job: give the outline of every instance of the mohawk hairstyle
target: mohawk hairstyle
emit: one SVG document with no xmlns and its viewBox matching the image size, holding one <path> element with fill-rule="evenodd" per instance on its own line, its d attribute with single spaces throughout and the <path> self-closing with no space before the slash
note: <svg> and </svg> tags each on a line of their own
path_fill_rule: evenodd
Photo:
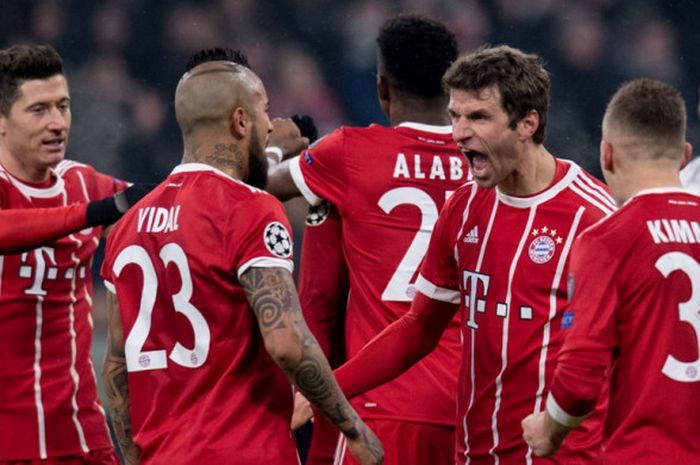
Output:
<svg viewBox="0 0 700 465">
<path fill-rule="evenodd" d="M 441 79 L 445 72 L 458 56 L 458 46 L 455 36 L 444 24 L 422 15 L 412 14 L 402 14 L 387 20 L 381 28 L 377 40 L 382 62 L 386 71 L 396 87 L 423 98 L 439 97 L 445 94 Z"/>
<path fill-rule="evenodd" d="M 204 49 L 199 51 L 192 56 L 191 56 L 186 65 L 185 72 L 189 72 L 195 67 L 201 64 L 212 61 L 229 61 L 251 69 L 246 55 L 238 50 L 234 50 L 229 48 L 215 47 L 216 48 Z"/>
<path fill-rule="evenodd" d="M 56 50 L 49 45 L 16 45 L 0 50 L 0 112 L 4 115 L 8 115 L 13 104 L 19 97 L 19 89 L 24 80 L 45 79 L 64 73 L 62 59 Z"/>
</svg>

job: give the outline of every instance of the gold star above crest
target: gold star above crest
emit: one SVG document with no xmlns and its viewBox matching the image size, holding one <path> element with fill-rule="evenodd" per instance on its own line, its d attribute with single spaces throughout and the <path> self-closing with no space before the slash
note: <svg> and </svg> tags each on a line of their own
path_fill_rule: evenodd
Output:
<svg viewBox="0 0 700 465">
<path fill-rule="evenodd" d="M 543 226 L 545 227 L 542 227 L 542 231 L 543 233 L 547 233 L 549 230 L 547 226 Z"/>
<path fill-rule="evenodd" d="M 561 237 L 557 237 L 556 239 L 556 243 L 559 244 L 561 244 L 563 241 Z"/>
<path fill-rule="evenodd" d="M 557 230 L 555 229 L 551 229 L 550 231 L 550 235 L 551 233 L 552 237 L 555 237 L 557 234 Z"/>
<path fill-rule="evenodd" d="M 537 236 L 539 234 L 539 230 L 537 229 L 533 229 L 532 234 L 533 236 Z"/>
</svg>

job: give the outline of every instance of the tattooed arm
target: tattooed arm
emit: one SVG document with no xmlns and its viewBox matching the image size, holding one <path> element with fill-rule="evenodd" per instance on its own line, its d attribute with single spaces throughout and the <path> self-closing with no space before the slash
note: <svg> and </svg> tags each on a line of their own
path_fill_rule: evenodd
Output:
<svg viewBox="0 0 700 465">
<path fill-rule="evenodd" d="M 363 464 L 381 464 L 383 460 L 383 449 L 381 443 L 358 416 L 345 397 L 333 377 L 330 367 L 312 334 L 308 329 L 302 315 L 295 287 L 290 273 L 280 267 L 261 268 L 251 267 L 242 275 L 240 281 L 244 288 L 249 302 L 255 313 L 266 349 L 273 359 L 285 372 L 303 395 L 320 409 L 341 431 L 347 438 L 348 447 L 354 456 Z"/>
<path fill-rule="evenodd" d="M 139 461 L 139 451 L 132 438 L 130 403 L 127 380 L 127 371 L 125 357 L 123 328 L 118 303 L 115 295 L 107 291 L 108 299 L 109 322 L 106 353 L 102 374 L 112 423 L 126 465 L 137 465 Z"/>
</svg>

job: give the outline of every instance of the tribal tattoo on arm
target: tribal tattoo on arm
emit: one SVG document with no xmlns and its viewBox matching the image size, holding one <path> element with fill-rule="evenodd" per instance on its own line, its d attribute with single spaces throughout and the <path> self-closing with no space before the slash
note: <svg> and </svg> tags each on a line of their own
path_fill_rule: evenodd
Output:
<svg viewBox="0 0 700 465">
<path fill-rule="evenodd" d="M 305 397 L 314 404 L 350 439 L 358 438 L 365 432 L 357 430 L 359 418 L 346 399 L 332 375 L 330 367 L 314 337 L 310 332 L 303 318 L 298 298 L 291 274 L 286 270 L 277 267 L 263 268 L 252 267 L 242 275 L 240 281 L 244 288 L 249 302 L 255 312 L 261 332 L 269 352 Z"/>
<path fill-rule="evenodd" d="M 109 324 L 105 359 L 102 374 L 112 423 L 126 465 L 138 465 L 140 454 L 137 446 L 133 443 L 130 404 L 127 376 L 127 371 L 124 347 L 124 338 L 119 306 L 115 295 L 107 291 L 108 298 Z"/>
</svg>

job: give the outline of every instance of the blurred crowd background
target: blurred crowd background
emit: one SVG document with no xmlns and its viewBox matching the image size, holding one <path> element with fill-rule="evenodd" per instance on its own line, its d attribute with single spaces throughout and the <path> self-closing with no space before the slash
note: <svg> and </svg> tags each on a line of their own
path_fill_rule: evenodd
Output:
<svg viewBox="0 0 700 465">
<path fill-rule="evenodd" d="M 598 150 L 601 120 L 607 99 L 624 80 L 644 76 L 657 78 L 676 86 L 683 94 L 689 113 L 689 140 L 700 153 L 700 127 L 696 113 L 700 75 L 700 1 L 680 0 L 189 0 L 2 0 L 0 4 L 0 47 L 18 43 L 52 43 L 64 57 L 72 95 L 73 126 L 67 158 L 94 164 L 99 170 L 133 181 L 161 181 L 180 160 L 183 152 L 172 104 L 174 91 L 189 56 L 198 49 L 218 46 L 238 48 L 248 55 L 252 69 L 263 78 L 271 103 L 270 116 L 312 115 L 322 135 L 341 125 L 366 125 L 372 122 L 387 123 L 376 102 L 375 85 L 376 33 L 386 18 L 401 12 L 423 13 L 445 22 L 456 34 L 462 51 L 469 51 L 484 43 L 507 44 L 542 55 L 552 78 L 552 98 L 545 145 L 557 156 L 574 160 L 599 177 Z M 95 298 L 95 359 L 100 366 L 104 343 L 104 298 L 98 283 Z M 299 246 L 306 207 L 303 200 L 286 203 L 295 228 L 295 244 Z"/>
<path fill-rule="evenodd" d="M 700 75 L 700 2 L 661 0 L 189 0 L 2 0 L 0 19 L 0 45 L 24 42 L 52 43 L 65 58 L 73 100 L 74 125 L 68 153 L 69 158 L 87 162 L 106 172 L 134 181 L 160 181 L 181 158 L 181 145 L 172 107 L 173 92 L 189 55 L 200 48 L 221 45 L 240 49 L 248 55 L 253 69 L 264 79 L 271 101 L 271 117 L 305 113 L 314 117 L 322 134 L 340 125 L 362 125 L 387 121 L 377 106 L 374 85 L 375 37 L 384 19 L 399 12 L 421 12 L 446 22 L 457 35 L 461 49 L 466 52 L 484 43 L 504 43 L 542 55 L 552 76 L 552 100 L 546 146 L 558 156 L 575 160 L 598 176 L 597 160 L 600 122 L 606 101 L 623 80 L 643 76 L 656 77 L 680 88 L 690 111 L 690 138 L 700 150 L 695 109 Z"/>
</svg>

